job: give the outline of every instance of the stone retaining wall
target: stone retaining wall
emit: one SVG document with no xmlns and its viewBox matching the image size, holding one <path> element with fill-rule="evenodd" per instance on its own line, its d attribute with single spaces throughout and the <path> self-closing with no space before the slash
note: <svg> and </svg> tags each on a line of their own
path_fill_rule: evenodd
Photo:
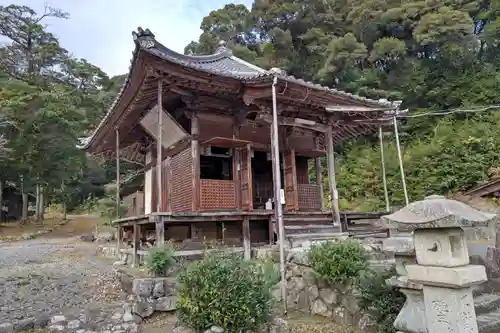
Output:
<svg viewBox="0 0 500 333">
<path fill-rule="evenodd" d="M 118 271 L 120 283 L 123 291 L 130 295 L 128 297 L 128 307 L 126 313 L 130 316 L 136 316 L 142 319 L 152 316 L 155 311 L 162 312 L 166 312 L 175 311 L 177 299 L 175 295 L 175 286 L 176 282 L 175 278 L 163 277 L 136 278 L 123 271 Z"/>
</svg>

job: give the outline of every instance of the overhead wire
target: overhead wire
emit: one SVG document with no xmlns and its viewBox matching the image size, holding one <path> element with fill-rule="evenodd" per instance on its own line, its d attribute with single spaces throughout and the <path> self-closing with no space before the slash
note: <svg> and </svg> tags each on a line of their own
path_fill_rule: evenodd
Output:
<svg viewBox="0 0 500 333">
<path fill-rule="evenodd" d="M 437 116 L 448 115 L 458 113 L 475 113 L 488 111 L 492 109 L 500 109 L 500 105 L 490 105 L 488 106 L 482 106 L 474 108 L 468 109 L 457 108 L 455 109 L 447 109 L 435 111 L 418 113 L 412 114 L 401 114 L 395 116 L 399 119 L 402 118 L 414 118 L 426 116 Z"/>
</svg>

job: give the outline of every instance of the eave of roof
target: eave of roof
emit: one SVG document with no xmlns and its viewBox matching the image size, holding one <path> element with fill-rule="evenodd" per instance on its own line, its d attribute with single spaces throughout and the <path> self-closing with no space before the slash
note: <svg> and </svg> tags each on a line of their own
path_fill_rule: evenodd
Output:
<svg viewBox="0 0 500 333">
<path fill-rule="evenodd" d="M 180 54 L 168 48 L 156 40 L 154 34 L 148 29 L 145 30 L 139 27 L 137 31 L 132 33 L 135 44 L 128 75 L 113 103 L 106 114 L 90 137 L 82 139 L 80 148 L 86 150 L 90 148 L 100 130 L 110 118 L 118 102 L 122 97 L 127 87 L 130 83 L 134 65 L 137 59 L 140 50 L 160 58 L 185 67 L 210 74 L 239 80 L 244 84 L 248 85 L 261 83 L 272 84 L 272 80 L 277 77 L 278 81 L 294 84 L 313 90 L 326 92 L 344 99 L 356 102 L 370 107 L 388 110 L 395 110 L 399 107 L 399 103 L 390 102 L 386 100 L 376 100 L 370 99 L 296 78 L 287 74 L 282 70 L 275 68 L 268 70 L 260 68 L 232 55 L 232 51 L 226 48 L 224 44 L 220 45 L 215 54 L 198 56 Z"/>
</svg>

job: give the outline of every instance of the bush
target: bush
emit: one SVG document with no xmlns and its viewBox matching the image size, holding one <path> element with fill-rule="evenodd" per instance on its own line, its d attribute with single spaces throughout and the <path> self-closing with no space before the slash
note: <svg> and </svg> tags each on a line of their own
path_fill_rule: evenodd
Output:
<svg viewBox="0 0 500 333">
<path fill-rule="evenodd" d="M 150 272 L 157 276 L 165 275 L 167 269 L 171 266 L 174 262 L 173 254 L 174 252 L 171 246 L 165 245 L 167 246 L 161 247 L 151 248 L 148 252 L 145 262 L 147 267 Z"/>
<path fill-rule="evenodd" d="M 256 266 L 254 262 L 244 260 L 238 255 L 225 255 L 219 252 L 206 253 L 203 259 L 191 265 L 179 275 L 177 282 L 179 297 L 177 308 L 177 314 L 180 321 L 185 325 L 198 331 L 202 331 L 214 325 L 224 328 L 225 332 L 236 333 L 255 331 L 269 321 L 272 308 L 272 296 L 262 269 Z"/>
<path fill-rule="evenodd" d="M 358 298 L 360 309 L 372 315 L 378 324 L 378 332 L 383 333 L 392 333 L 396 332 L 393 326 L 394 321 L 403 306 L 406 299 L 404 295 L 390 286 L 386 284 L 385 280 L 397 274 L 393 268 L 391 271 L 384 273 L 379 273 L 372 271 L 365 272 L 358 281 L 358 289 L 360 293 Z"/>
<path fill-rule="evenodd" d="M 358 278 L 361 272 L 367 268 L 367 261 L 364 249 L 360 243 L 352 240 L 348 240 L 340 242 L 329 241 L 316 245 L 312 246 L 308 254 L 309 263 L 314 271 L 318 278 L 328 283 L 345 283 L 350 280 Z"/>
</svg>

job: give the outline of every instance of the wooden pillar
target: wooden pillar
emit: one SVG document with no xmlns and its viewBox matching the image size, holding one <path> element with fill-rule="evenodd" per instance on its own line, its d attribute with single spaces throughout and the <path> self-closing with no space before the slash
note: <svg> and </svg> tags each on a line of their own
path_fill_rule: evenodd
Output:
<svg viewBox="0 0 500 333">
<path fill-rule="evenodd" d="M 171 163 L 172 159 L 169 155 L 166 160 L 166 174 L 167 182 L 166 187 L 167 205 L 166 209 L 168 212 L 172 212 L 172 172 Z"/>
<path fill-rule="evenodd" d="M 140 248 L 140 226 L 138 223 L 134 223 L 133 228 L 133 243 L 132 241 L 133 249 L 133 254 L 132 262 L 134 267 L 139 267 L 140 262 L 140 258 L 138 252 Z"/>
<path fill-rule="evenodd" d="M 250 230 L 249 219 L 248 217 L 244 217 L 242 224 L 243 243 L 244 251 L 244 258 L 247 260 L 251 258 L 251 247 Z"/>
<path fill-rule="evenodd" d="M 157 189 L 157 193 L 156 211 L 161 212 L 163 208 L 162 205 L 163 200 L 162 181 L 162 163 L 163 143 L 162 145 L 163 137 L 163 105 L 162 100 L 163 88 L 162 81 L 163 80 L 159 79 L 158 84 L 157 100 L 158 116 L 158 126 L 157 133 L 158 131 L 157 142 L 157 150 L 156 171 Z"/>
<path fill-rule="evenodd" d="M 284 155 L 284 186 L 286 202 L 285 201 L 285 206 L 288 211 L 295 211 L 299 209 L 298 194 L 297 176 L 296 167 L 296 157 L 294 149 L 289 149 Z"/>
<path fill-rule="evenodd" d="M 324 192 L 321 168 L 321 158 L 316 156 L 315 161 L 316 185 L 317 184 L 318 186 L 320 195 L 321 205 L 321 210 L 325 210 L 324 196 Z"/>
<path fill-rule="evenodd" d="M 164 229 L 165 225 L 163 220 L 162 220 L 161 216 L 155 216 L 155 221 L 156 241 L 156 245 L 157 247 L 161 247 L 164 245 L 165 241 L 165 234 Z"/>
<path fill-rule="evenodd" d="M 241 165 L 239 149 L 233 147 L 232 151 L 233 169 L 233 179 L 235 186 L 235 198 L 236 206 L 237 210 L 241 210 L 241 193 L 240 175 Z M 233 120 L 233 139 L 239 139 L 240 133 L 240 123 L 236 116 Z"/>
<path fill-rule="evenodd" d="M 119 219 L 120 217 L 120 142 L 119 131 L 116 127 L 115 131 L 116 147 L 116 200 L 116 218 Z"/>
<path fill-rule="evenodd" d="M 120 260 L 121 256 L 121 251 L 123 240 L 123 227 L 118 224 L 117 225 L 117 244 L 116 255 Z"/>
<path fill-rule="evenodd" d="M 272 245 L 274 244 L 274 236 L 275 234 L 273 220 L 272 216 L 269 216 L 268 223 L 268 228 L 269 240 L 269 244 Z"/>
<path fill-rule="evenodd" d="M 338 193 L 336 185 L 335 172 L 335 165 L 333 143 L 333 138 L 332 127 L 331 125 L 327 127 L 326 138 L 327 151 L 328 169 L 328 176 L 330 188 L 331 202 L 332 214 L 334 223 L 338 223 L 341 232 L 346 232 L 347 230 L 343 226 L 343 224 L 340 218 L 340 215 L 338 199 Z"/>
<path fill-rule="evenodd" d="M 199 121 L 197 113 L 193 113 L 191 120 L 191 133 L 192 139 L 191 143 L 192 163 L 192 182 L 193 196 L 192 211 L 198 211 L 200 206 L 200 153 L 198 137 L 199 137 Z"/>
</svg>

